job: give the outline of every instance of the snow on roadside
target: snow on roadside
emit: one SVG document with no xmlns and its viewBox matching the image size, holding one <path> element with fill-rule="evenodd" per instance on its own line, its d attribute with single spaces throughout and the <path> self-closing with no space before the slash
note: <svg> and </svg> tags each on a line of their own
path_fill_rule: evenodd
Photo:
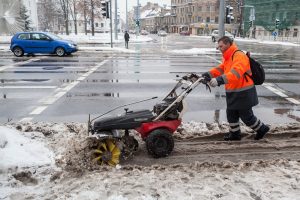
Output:
<svg viewBox="0 0 300 200">
<path fill-rule="evenodd" d="M 87 35 L 81 33 L 77 35 L 76 35 L 72 33 L 68 35 L 62 34 L 58 34 L 56 35 L 66 40 L 71 40 L 77 43 L 83 44 L 82 43 L 88 44 L 90 43 L 95 44 L 99 43 L 100 44 L 110 44 L 111 40 L 110 35 L 109 33 L 95 33 L 95 35 L 93 37 L 90 33 Z M 151 37 L 142 35 L 137 36 L 133 34 L 131 34 L 130 37 L 130 42 L 136 43 L 147 42 L 154 40 Z M 9 36 L 0 36 L 0 43 L 10 43 L 12 36 L 13 35 Z M 118 34 L 118 38 L 116 41 L 114 35 L 113 36 L 113 43 L 120 43 L 124 42 L 124 38 L 123 34 Z"/>
<path fill-rule="evenodd" d="M 6 127 L 0 126 L 0 161 L 1 159 L 0 167 L 0 171 L 5 171 L 9 169 L 29 167 L 36 166 L 46 165 L 50 165 L 54 163 L 54 154 L 47 148 L 46 148 L 44 144 L 35 140 L 31 138 L 26 137 L 16 130 L 10 129 Z"/>
<path fill-rule="evenodd" d="M 87 145 L 83 142 L 86 138 L 86 124 L 78 123 L 67 123 L 63 124 L 49 123 L 18 123 L 4 126 L 0 126 L 0 166 L 19 166 L 17 170 L 0 170 L 0 199 L 78 199 L 82 200 L 101 199 L 119 200 L 158 199 L 244 199 L 297 199 L 300 194 L 300 160 L 275 160 L 243 161 L 236 163 L 225 161 L 214 163 L 209 162 L 171 165 L 156 165 L 152 163 L 148 166 L 125 165 L 117 168 L 113 168 L 105 166 L 92 170 L 87 170 L 84 159 L 75 156 L 82 155 L 83 146 Z M 183 123 L 175 137 L 179 139 L 203 137 L 216 134 L 228 130 L 228 124 L 224 122 L 220 124 L 214 123 L 191 122 Z M 271 129 L 274 134 L 295 129 L 299 130 L 299 124 L 272 125 Z M 247 133 L 251 131 L 242 126 L 242 130 Z M 13 158 L 13 161 L 1 158 Z M 55 167 L 52 163 L 55 158 Z M 72 169 L 69 165 L 75 165 Z"/>
</svg>

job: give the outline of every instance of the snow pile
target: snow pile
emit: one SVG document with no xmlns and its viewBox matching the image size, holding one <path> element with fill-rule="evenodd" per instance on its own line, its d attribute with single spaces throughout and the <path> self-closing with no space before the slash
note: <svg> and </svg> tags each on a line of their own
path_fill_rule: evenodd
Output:
<svg viewBox="0 0 300 200">
<path fill-rule="evenodd" d="M 48 148 L 46 148 L 44 144 L 35 140 L 31 138 L 26 137 L 20 133 L 21 132 L 6 127 L 0 126 L 0 161 L 1 159 L 0 168 L 0 172 L 5 171 L 9 169 L 15 169 L 27 167 L 46 165 L 49 165 L 54 163 L 53 159 L 54 155 Z"/>
<path fill-rule="evenodd" d="M 217 135 L 222 134 L 229 132 L 229 126 L 227 122 L 213 123 L 208 123 L 191 121 L 190 122 L 182 123 L 181 125 L 174 134 L 174 136 L 178 139 L 186 139 L 202 137 Z M 244 134 L 253 134 L 253 131 L 248 127 L 241 123 L 241 132 Z"/>
<path fill-rule="evenodd" d="M 135 200 L 145 199 L 149 200 L 162 199 L 249 199 L 297 199 L 300 194 L 300 161 L 297 156 L 299 145 L 300 123 L 290 124 L 272 125 L 268 140 L 257 142 L 249 139 L 239 142 L 226 142 L 211 138 L 228 130 L 228 123 L 209 123 L 195 122 L 183 123 L 175 134 L 177 146 L 192 149 L 189 155 L 186 148 L 182 152 L 177 149 L 170 157 L 158 159 L 149 158 L 144 147 L 143 141 L 139 139 L 141 146 L 135 157 L 118 167 L 98 166 L 91 162 L 90 155 L 90 150 L 93 140 L 87 139 L 87 128 L 85 123 L 67 123 L 61 124 L 41 123 L 24 123 L 10 124 L 9 127 L 15 127 L 18 131 L 8 127 L 0 126 L 0 199 L 79 199 L 83 200 L 100 199 L 123 200 Z M 206 161 L 202 162 L 195 161 L 192 157 L 198 154 L 203 157 L 212 155 L 219 160 L 216 162 Z M 264 155 L 262 160 L 248 160 L 250 156 L 254 156 L 260 152 L 264 154 L 273 149 L 275 150 L 269 154 L 274 155 L 274 159 Z M 231 162 L 225 159 L 226 152 L 235 152 L 229 156 L 247 157 L 236 162 Z M 295 153 L 295 159 L 276 159 L 277 151 L 285 155 Z M 241 125 L 244 134 L 250 134 L 251 130 Z M 177 164 L 170 164 L 173 158 L 183 161 Z M 138 165 L 135 159 L 147 161 L 142 165 Z M 247 154 L 250 150 L 253 154 Z M 285 153 L 284 149 L 290 150 Z M 14 170 L 10 169 L 19 166 Z"/>
</svg>

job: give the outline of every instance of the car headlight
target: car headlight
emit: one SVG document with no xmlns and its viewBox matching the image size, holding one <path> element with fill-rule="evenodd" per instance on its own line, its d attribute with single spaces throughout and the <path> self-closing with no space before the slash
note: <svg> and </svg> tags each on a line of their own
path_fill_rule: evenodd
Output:
<svg viewBox="0 0 300 200">
<path fill-rule="evenodd" d="M 68 42 L 68 46 L 72 48 L 74 48 L 74 45 L 69 43 Z"/>
</svg>

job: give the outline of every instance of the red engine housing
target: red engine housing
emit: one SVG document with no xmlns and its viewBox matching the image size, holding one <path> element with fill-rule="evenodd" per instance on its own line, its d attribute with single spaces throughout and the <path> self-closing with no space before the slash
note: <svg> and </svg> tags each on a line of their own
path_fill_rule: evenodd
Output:
<svg viewBox="0 0 300 200">
<path fill-rule="evenodd" d="M 134 129 L 141 134 L 142 139 L 145 139 L 148 135 L 148 134 L 154 130 L 159 128 L 163 128 L 168 130 L 173 133 L 174 132 L 175 132 L 178 127 L 181 123 L 181 120 L 177 119 L 178 120 L 164 121 L 157 121 L 145 123 L 141 123 L 143 124 L 139 127 Z"/>
</svg>

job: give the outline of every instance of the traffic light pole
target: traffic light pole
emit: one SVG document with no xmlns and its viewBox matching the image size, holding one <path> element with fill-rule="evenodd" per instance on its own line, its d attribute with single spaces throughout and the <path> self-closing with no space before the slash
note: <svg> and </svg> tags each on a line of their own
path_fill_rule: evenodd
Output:
<svg viewBox="0 0 300 200">
<path fill-rule="evenodd" d="M 112 17 L 111 15 L 110 18 L 110 30 L 111 44 L 111 48 L 113 48 L 113 41 L 112 30 L 113 32 L 112 27 Z M 109 6 L 110 12 L 110 16 L 112 12 L 112 3 L 111 5 L 112 1 L 111 3 L 112 0 L 109 0 Z"/>
<path fill-rule="evenodd" d="M 128 31 L 128 2 L 127 1 L 129 0 L 126 0 L 126 31 Z"/>
<path fill-rule="evenodd" d="M 225 12 L 225 2 L 224 0 L 220 0 L 219 13 L 219 25 L 218 30 L 219 38 L 223 37 L 225 34 L 225 26 L 224 22 Z"/>
<path fill-rule="evenodd" d="M 115 40 L 118 40 L 118 16 L 117 18 L 118 14 L 117 9 L 118 11 L 117 6 L 117 0 L 115 0 L 115 21 L 114 19 L 115 23 L 115 27 L 114 25 L 115 32 L 114 30 L 115 36 Z"/>
</svg>

